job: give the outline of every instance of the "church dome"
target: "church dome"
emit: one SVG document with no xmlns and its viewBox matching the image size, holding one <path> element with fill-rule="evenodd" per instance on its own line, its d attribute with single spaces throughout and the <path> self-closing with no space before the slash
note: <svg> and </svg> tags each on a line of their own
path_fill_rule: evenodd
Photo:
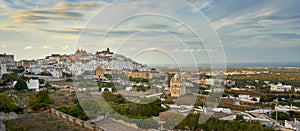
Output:
<svg viewBox="0 0 300 131">
<path fill-rule="evenodd" d="M 174 79 L 178 79 L 176 80 L 180 79 L 180 77 L 178 73 L 177 72 L 174 76 Z"/>
</svg>

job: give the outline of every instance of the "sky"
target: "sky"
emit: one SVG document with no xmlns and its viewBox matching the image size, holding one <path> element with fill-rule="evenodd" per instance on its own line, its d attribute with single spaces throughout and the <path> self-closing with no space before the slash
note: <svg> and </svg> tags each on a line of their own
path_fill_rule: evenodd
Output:
<svg viewBox="0 0 300 131">
<path fill-rule="evenodd" d="M 167 0 L 163 1 L 153 0 L 122 0 L 118 1 L 110 0 L 93 0 L 89 1 L 77 0 L 0 0 L 0 53 L 14 54 L 16 60 L 27 59 L 38 59 L 54 53 L 67 54 L 73 53 L 78 49 L 83 49 L 92 52 L 100 51 L 109 47 L 113 52 L 127 56 L 142 63 L 151 64 L 188 63 L 195 63 L 199 64 L 212 62 L 217 63 L 282 63 L 289 62 L 300 63 L 300 7 L 300 0 L 290 0 L 286 1 L 280 0 L 241 0 Z"/>
</svg>

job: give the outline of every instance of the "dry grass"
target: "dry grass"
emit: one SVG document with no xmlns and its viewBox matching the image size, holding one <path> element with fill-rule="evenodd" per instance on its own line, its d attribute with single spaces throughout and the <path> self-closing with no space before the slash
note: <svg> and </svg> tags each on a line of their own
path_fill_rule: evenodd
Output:
<svg viewBox="0 0 300 131">
<path fill-rule="evenodd" d="M 37 131 L 84 131 L 88 130 L 72 123 L 64 121 L 54 116 L 51 116 L 50 113 L 39 113 L 41 114 L 31 115 L 27 117 L 14 120 L 4 122 L 5 125 L 8 130 L 13 131 Z"/>
</svg>

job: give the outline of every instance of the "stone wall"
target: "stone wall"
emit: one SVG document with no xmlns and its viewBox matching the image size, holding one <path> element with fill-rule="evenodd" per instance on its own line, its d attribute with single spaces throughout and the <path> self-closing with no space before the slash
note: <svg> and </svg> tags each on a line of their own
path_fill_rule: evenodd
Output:
<svg viewBox="0 0 300 131">
<path fill-rule="evenodd" d="M 6 131 L 6 128 L 4 124 L 3 125 L 3 121 L 12 120 L 14 120 L 20 118 L 21 116 L 16 114 L 15 112 L 6 113 L 2 112 L 0 112 L 0 131 Z"/>
<path fill-rule="evenodd" d="M 138 129 L 140 128 L 135 124 L 131 123 L 128 123 L 122 120 L 118 120 L 111 118 L 107 118 L 109 119 L 116 122 L 117 123 L 123 124 L 130 127 Z"/>
<path fill-rule="evenodd" d="M 75 124 L 88 129 L 92 131 L 106 131 L 106 130 L 100 127 L 98 127 L 95 125 L 79 119 L 72 116 L 59 111 L 52 108 L 51 109 L 51 114 L 57 116 L 57 117 L 69 122 L 71 122 Z"/>
<path fill-rule="evenodd" d="M 0 131 L 6 131 L 6 128 L 2 121 L 0 121 Z"/>
</svg>

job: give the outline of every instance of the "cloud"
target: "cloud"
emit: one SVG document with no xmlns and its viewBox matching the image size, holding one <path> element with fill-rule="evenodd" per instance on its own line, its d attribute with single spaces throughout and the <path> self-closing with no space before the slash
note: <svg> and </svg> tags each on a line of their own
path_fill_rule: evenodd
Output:
<svg viewBox="0 0 300 131">
<path fill-rule="evenodd" d="M 192 52 L 190 53 L 195 52 L 216 52 L 219 50 L 213 49 L 207 49 L 209 50 L 201 49 L 175 49 L 175 52 L 185 53 L 188 52 Z"/>
<path fill-rule="evenodd" d="M 97 7 L 98 7 L 98 3 L 94 2 L 82 2 L 78 3 L 64 2 L 58 2 L 57 4 L 56 2 L 55 8 L 62 9 L 69 9 L 84 10 L 88 10 L 93 9 Z"/>
<path fill-rule="evenodd" d="M 189 2 L 196 7 L 201 10 L 207 8 L 209 8 L 211 3 L 212 3 L 212 0 L 185 0 Z"/>
<path fill-rule="evenodd" d="M 150 48 L 146 49 L 146 51 L 159 51 L 161 49 L 153 48 Z"/>
<path fill-rule="evenodd" d="M 27 46 L 23 49 L 28 50 L 34 48 L 31 46 Z"/>
<path fill-rule="evenodd" d="M 40 29 L 41 31 L 53 33 L 66 34 L 79 34 L 81 30 L 80 28 L 65 28 L 60 30 L 58 29 Z"/>
<path fill-rule="evenodd" d="M 0 25 L 0 30 L 6 30 L 13 29 L 17 28 L 17 26 L 11 25 Z"/>
<path fill-rule="evenodd" d="M 65 46 L 61 46 L 61 49 L 66 50 L 68 50 L 70 47 L 67 45 L 63 45 Z"/>
<path fill-rule="evenodd" d="M 1 48 L 6 48 L 6 45 L 1 45 Z"/>
<path fill-rule="evenodd" d="M 76 12 L 72 11 L 58 10 L 45 9 L 42 9 L 38 10 L 21 10 L 14 12 L 14 14 L 10 17 L 17 22 L 22 23 L 47 23 L 52 20 L 70 20 L 79 19 L 83 17 L 83 14 Z"/>
<path fill-rule="evenodd" d="M 11 14 L 11 18 L 17 22 L 22 23 L 38 23 L 36 24 L 47 23 L 53 20 L 76 20 L 81 19 L 84 17 L 84 13 L 80 10 L 92 10 L 97 8 L 99 4 L 100 3 L 92 2 L 81 2 L 77 3 L 73 2 L 57 2 L 54 7 L 49 8 L 33 9 L 28 9 L 18 10 Z"/>
<path fill-rule="evenodd" d="M 44 45 L 46 46 L 42 46 L 41 49 L 53 49 L 53 47 L 49 45 Z"/>
<path fill-rule="evenodd" d="M 168 25 L 164 24 L 146 24 L 138 26 L 138 28 L 151 29 L 165 29 L 169 27 Z"/>
<path fill-rule="evenodd" d="M 2 0 L 0 2 L 0 11 L 5 10 L 3 11 L 11 10 L 11 9 L 7 3 L 6 1 Z"/>
</svg>

